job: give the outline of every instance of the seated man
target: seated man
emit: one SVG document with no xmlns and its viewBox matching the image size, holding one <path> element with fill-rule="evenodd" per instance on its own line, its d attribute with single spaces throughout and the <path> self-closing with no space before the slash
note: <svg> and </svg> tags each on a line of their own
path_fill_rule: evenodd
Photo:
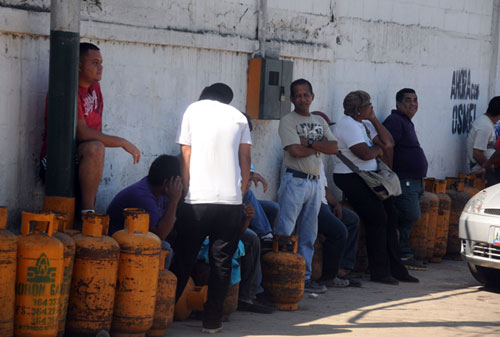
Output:
<svg viewBox="0 0 500 337">
<path fill-rule="evenodd" d="M 110 217 L 109 236 L 119 230 L 123 229 L 124 220 L 123 211 L 126 208 L 140 208 L 145 210 L 149 214 L 150 226 L 150 231 L 158 235 L 162 242 L 162 248 L 167 249 L 171 249 L 166 239 L 175 224 L 177 206 L 182 194 L 183 187 L 180 175 L 180 166 L 177 157 L 166 155 L 161 155 L 152 162 L 148 175 L 136 183 L 122 190 L 116 195 L 108 206 L 107 213 Z M 169 254 L 166 264 L 167 269 L 173 254 Z"/>
<path fill-rule="evenodd" d="M 78 81 L 79 85 L 78 94 L 78 117 L 76 133 L 77 143 L 78 174 L 81 194 L 81 212 L 93 212 L 95 200 L 104 165 L 104 153 L 106 147 L 121 147 L 132 155 L 134 164 L 140 161 L 140 151 L 126 139 L 102 133 L 102 122 L 103 100 L 99 82 L 102 75 L 102 57 L 98 47 L 90 43 L 80 43 L 80 59 Z M 47 140 L 45 135 L 41 155 L 40 176 L 44 181 L 47 165 Z M 47 100 L 45 112 L 45 125 L 47 130 L 48 104 Z"/>
</svg>

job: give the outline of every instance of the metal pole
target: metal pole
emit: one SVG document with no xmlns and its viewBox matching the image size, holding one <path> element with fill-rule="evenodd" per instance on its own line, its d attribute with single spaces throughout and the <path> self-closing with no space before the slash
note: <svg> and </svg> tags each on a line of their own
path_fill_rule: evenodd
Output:
<svg viewBox="0 0 500 337">
<path fill-rule="evenodd" d="M 48 110 L 47 149 L 46 197 L 56 197 L 69 198 L 73 200 L 73 216 L 74 214 L 74 168 L 75 146 L 76 120 L 78 85 L 79 48 L 80 14 L 81 0 L 51 0 L 50 58 L 49 79 Z M 61 209 L 49 209 L 54 207 L 47 207 L 46 201 L 44 209 L 57 210 Z"/>
</svg>

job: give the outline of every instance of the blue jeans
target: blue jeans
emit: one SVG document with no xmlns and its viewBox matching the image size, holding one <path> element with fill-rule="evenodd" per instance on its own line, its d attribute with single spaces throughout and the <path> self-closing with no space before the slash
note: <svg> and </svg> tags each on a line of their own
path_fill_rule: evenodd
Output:
<svg viewBox="0 0 500 337">
<path fill-rule="evenodd" d="M 292 173 L 286 173 L 282 179 L 280 187 L 278 191 L 278 202 L 280 206 L 280 211 L 278 220 L 275 231 L 276 235 L 291 236 L 296 226 L 296 234 L 298 237 L 298 253 L 302 255 L 305 259 L 306 265 L 306 280 L 310 279 L 311 273 L 311 266 L 314 249 L 314 244 L 317 236 L 318 222 L 317 224 L 321 202 L 321 198 L 319 184 L 318 180 L 310 180 L 293 177 Z"/>
<path fill-rule="evenodd" d="M 259 200 L 259 202 L 261 206 L 266 214 L 272 229 L 276 227 L 277 220 L 279 216 L 279 214 L 280 208 L 278 203 L 274 201 L 270 200 Z"/>
<path fill-rule="evenodd" d="M 257 200 L 254 194 L 251 190 L 248 190 L 243 197 L 243 203 L 252 205 L 254 209 L 254 216 L 250 222 L 249 228 L 253 231 L 260 237 L 273 232 L 269 221 L 261 202 Z"/>
<path fill-rule="evenodd" d="M 420 198 L 423 193 L 424 188 L 422 179 L 400 179 L 402 194 L 394 198 L 394 203 L 398 213 L 399 246 L 401 258 L 411 258 L 413 255 L 410 245 L 410 235 L 412 227 L 420 218 L 421 211 L 420 210 Z"/>
</svg>

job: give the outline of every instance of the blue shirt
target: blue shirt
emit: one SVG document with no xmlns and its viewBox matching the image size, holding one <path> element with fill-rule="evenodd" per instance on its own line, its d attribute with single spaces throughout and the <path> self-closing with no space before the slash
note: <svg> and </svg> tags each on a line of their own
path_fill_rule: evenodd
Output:
<svg viewBox="0 0 500 337">
<path fill-rule="evenodd" d="M 150 187 L 146 176 L 136 183 L 125 188 L 116 195 L 108 206 L 107 213 L 110 217 L 109 235 L 111 236 L 113 233 L 124 228 L 124 221 L 123 210 L 126 208 L 140 208 L 145 210 L 149 214 L 150 226 L 156 226 L 166 210 L 168 201 L 168 197 L 163 195 L 157 198 L 154 195 Z"/>
<path fill-rule="evenodd" d="M 420 179 L 427 176 L 428 163 L 423 150 L 420 145 L 415 130 L 414 125 L 409 117 L 405 114 L 397 110 L 392 110 L 391 114 L 387 117 L 383 124 L 391 134 L 395 143 L 392 170 L 397 173 L 399 179 Z"/>
</svg>

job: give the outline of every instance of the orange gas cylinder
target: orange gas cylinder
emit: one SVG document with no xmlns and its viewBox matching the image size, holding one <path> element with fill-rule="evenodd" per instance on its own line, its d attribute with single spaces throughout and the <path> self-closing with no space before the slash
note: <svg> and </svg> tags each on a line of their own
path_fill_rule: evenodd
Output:
<svg viewBox="0 0 500 337">
<path fill-rule="evenodd" d="M 76 249 L 66 324 L 66 336 L 94 336 L 101 330 L 110 331 L 114 304 L 120 247 L 116 241 L 107 235 L 103 235 L 103 221 L 107 220 L 107 216 L 93 213 L 82 214 L 82 233 L 74 237 Z"/>
<path fill-rule="evenodd" d="M 57 239 L 52 237 L 55 230 L 55 214 L 39 214 L 22 212 L 21 235 L 18 240 L 16 291 L 15 336 L 57 336 L 58 330 L 58 316 L 61 288 L 64 270 L 64 245 Z M 37 222 L 43 230 L 43 233 L 30 233 L 30 222 Z M 43 222 L 43 226 L 39 223 Z"/>
<path fill-rule="evenodd" d="M 433 193 L 435 180 L 434 178 L 424 178 L 425 184 L 425 192 L 423 192 L 427 195 L 429 202 L 429 216 L 427 234 L 427 251 L 425 260 L 430 261 L 433 255 L 434 248 L 436 237 L 436 230 L 438 218 L 439 208 L 439 199 L 437 195 Z"/>
<path fill-rule="evenodd" d="M 474 178 L 472 181 L 472 186 L 479 190 L 479 191 L 483 190 L 486 186 L 487 180 L 483 178 L 475 177 Z"/>
<path fill-rule="evenodd" d="M 227 291 L 226 297 L 223 306 L 223 312 L 222 321 L 228 321 L 231 314 L 237 310 L 239 295 L 239 283 L 236 283 L 229 287 Z"/>
<path fill-rule="evenodd" d="M 458 236 L 459 219 L 465 205 L 470 198 L 470 195 L 464 191 L 464 178 L 446 178 L 447 186 L 446 194 L 451 198 L 451 205 L 449 225 L 448 238 L 446 254 L 446 258 L 457 260 L 461 260 L 460 251 L 460 240 Z"/>
<path fill-rule="evenodd" d="M 44 196 L 43 209 L 45 211 L 59 212 L 68 214 L 68 228 L 74 228 L 75 210 L 75 198 L 71 197 Z"/>
<path fill-rule="evenodd" d="M 16 266 L 17 246 L 17 236 L 6 229 L 8 212 L 7 207 L 0 207 L 0 304 L 0 336 L 5 337 L 13 336 L 14 332 L 14 318 L 15 296 Z"/>
<path fill-rule="evenodd" d="M 436 229 L 436 239 L 435 241 L 433 255 L 431 259 L 431 262 L 437 263 L 441 262 L 442 258 L 445 254 L 447 245 L 448 235 L 449 222 L 451 206 L 451 199 L 446 193 L 446 180 L 435 180 L 434 188 L 434 192 L 437 196 L 439 200 L 439 205 L 437 222 Z"/>
<path fill-rule="evenodd" d="M 157 293 L 153 323 L 151 329 L 147 332 L 147 336 L 165 336 L 165 330 L 172 324 L 174 316 L 175 300 L 177 281 L 176 276 L 171 272 L 165 268 L 165 259 L 171 251 L 167 249 L 162 249 L 160 256 L 160 267 L 158 283 L 158 289 Z"/>
<path fill-rule="evenodd" d="M 427 255 L 427 238 L 428 226 L 430 214 L 430 205 L 429 194 L 424 192 L 420 199 L 420 204 L 421 214 L 420 218 L 412 227 L 410 235 L 410 245 L 412 250 L 414 254 L 415 259 L 420 260 L 424 260 Z"/>
<path fill-rule="evenodd" d="M 474 196 L 476 193 L 480 191 L 481 190 L 477 188 L 473 185 L 473 181 L 475 177 L 475 176 L 471 174 L 460 173 L 458 174 L 459 178 L 464 178 L 464 191 L 470 195 L 470 197 Z"/>
<path fill-rule="evenodd" d="M 203 307 L 206 302 L 208 298 L 208 288 L 206 285 L 197 287 L 190 276 L 184 290 L 175 305 L 174 319 L 178 321 L 186 320 L 191 314 L 193 310 L 199 311 L 203 311 Z"/>
<path fill-rule="evenodd" d="M 298 303 L 302 298 L 304 293 L 305 271 L 305 259 L 299 254 L 297 254 L 297 239 L 294 235 L 290 237 L 274 235 L 272 251 L 264 255 L 262 259 L 262 267 L 263 277 L 262 284 L 266 296 L 270 301 L 274 302 L 279 310 L 298 310 Z M 288 242 L 292 242 L 293 246 L 292 251 L 287 251 L 287 246 Z M 278 252 L 279 243 L 282 242 L 282 250 Z"/>
<path fill-rule="evenodd" d="M 159 269 L 159 257 L 161 249 L 161 240 L 154 234 L 149 231 L 149 214 L 139 209 L 124 209 L 125 220 L 124 229 L 116 232 L 112 237 L 120 244 L 120 255 L 112 325 L 112 336 L 132 335 L 143 336 L 153 325 L 154 310 L 156 299 Z"/>
<path fill-rule="evenodd" d="M 64 246 L 64 267 L 63 282 L 61 288 L 61 293 L 58 317 L 59 315 L 58 334 L 60 337 L 64 336 L 68 303 L 70 286 L 71 286 L 72 274 L 75 252 L 75 241 L 68 235 L 64 233 L 65 230 L 68 224 L 68 215 L 65 213 L 55 213 L 56 218 L 57 232 L 52 236 L 59 240 Z"/>
<path fill-rule="evenodd" d="M 316 240 L 314 246 L 314 253 L 311 266 L 312 270 L 311 271 L 311 279 L 315 281 L 319 280 L 321 278 L 323 269 L 323 246 L 324 238 L 325 237 L 320 234 Z"/>
</svg>

